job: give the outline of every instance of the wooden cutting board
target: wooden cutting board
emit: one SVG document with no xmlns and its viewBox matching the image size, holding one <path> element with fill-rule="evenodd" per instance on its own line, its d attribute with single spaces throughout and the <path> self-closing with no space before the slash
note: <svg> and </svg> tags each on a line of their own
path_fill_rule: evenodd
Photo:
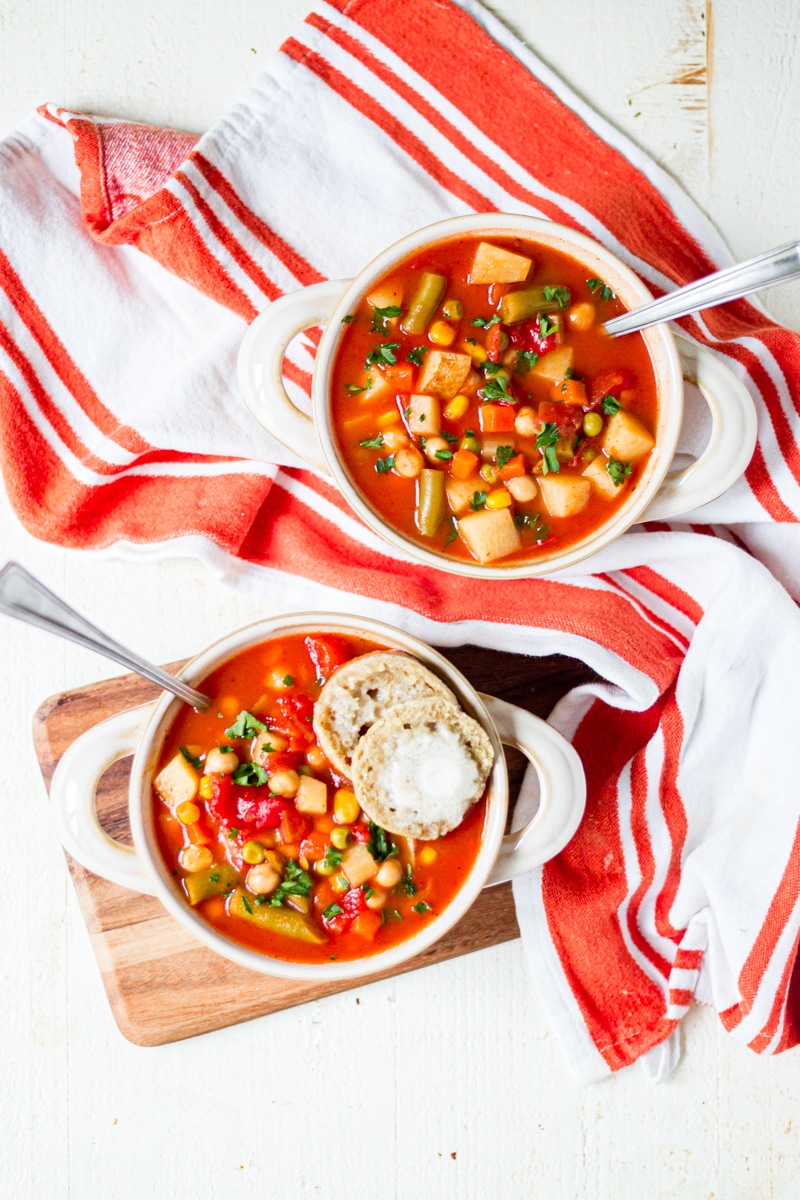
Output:
<svg viewBox="0 0 800 1200">
<path fill-rule="evenodd" d="M 319 984 L 266 977 L 233 964 L 198 943 L 167 912 L 156 898 L 129 891 L 94 875 L 67 855 L 69 867 L 115 1020 L 124 1036 L 135 1044 L 153 1046 L 197 1035 L 359 986 L 364 980 Z M 478 689 L 514 703 L 543 717 L 570 688 L 596 677 L 583 664 L 559 655 L 538 659 L 466 646 L 442 651 Z M 34 743 L 47 788 L 61 755 L 82 732 L 114 713 L 156 699 L 159 689 L 137 677 L 129 675 L 51 697 L 41 705 L 34 718 Z M 519 937 L 510 883 L 485 890 L 462 920 L 433 947 L 386 975 L 404 972 Z M 132 844 L 126 808 L 130 758 L 113 765 L 103 777 L 96 797 L 100 823 L 113 838 Z M 526 762 L 518 752 L 507 751 L 513 799 L 516 795 Z M 181 662 L 166 668 L 177 671 Z"/>
</svg>

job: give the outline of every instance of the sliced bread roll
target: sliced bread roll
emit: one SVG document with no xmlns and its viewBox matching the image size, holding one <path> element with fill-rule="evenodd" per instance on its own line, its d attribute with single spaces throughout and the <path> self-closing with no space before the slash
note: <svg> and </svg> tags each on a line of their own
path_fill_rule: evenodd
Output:
<svg viewBox="0 0 800 1200">
<path fill-rule="evenodd" d="M 389 832 L 413 838 L 434 839 L 458 826 L 472 805 L 481 798 L 494 760 L 493 746 L 483 726 L 459 709 L 440 699 L 428 699 L 395 706 L 360 739 L 353 755 L 351 776 L 358 801 L 369 818 Z"/>
<path fill-rule="evenodd" d="M 314 707 L 313 728 L 320 745 L 337 772 L 351 779 L 351 760 L 358 741 L 376 721 L 396 705 L 414 700 L 438 698 L 452 705 L 458 703 L 450 689 L 432 672 L 411 656 L 396 651 L 376 651 L 352 659 L 337 670 L 324 686 Z"/>
</svg>

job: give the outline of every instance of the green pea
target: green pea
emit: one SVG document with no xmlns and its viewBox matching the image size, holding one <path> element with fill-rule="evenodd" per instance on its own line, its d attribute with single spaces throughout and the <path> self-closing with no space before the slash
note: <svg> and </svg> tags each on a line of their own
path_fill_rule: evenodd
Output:
<svg viewBox="0 0 800 1200">
<path fill-rule="evenodd" d="M 442 310 L 445 317 L 449 319 L 460 320 L 463 316 L 463 306 L 460 300 L 454 299 L 448 299 L 445 303 Z"/>
<path fill-rule="evenodd" d="M 463 450 L 467 450 L 475 454 L 480 454 L 481 448 L 481 444 L 478 438 L 474 434 L 470 435 L 465 435 L 461 440 L 458 447 Z"/>
<path fill-rule="evenodd" d="M 499 477 L 499 468 L 491 464 L 485 463 L 481 467 L 479 472 L 482 479 L 490 485 L 495 483 Z"/>
<path fill-rule="evenodd" d="M 336 826 L 330 832 L 329 837 L 332 845 L 339 850 L 344 850 L 350 842 L 350 834 L 349 829 L 345 826 Z"/>
<path fill-rule="evenodd" d="M 591 445 L 581 452 L 581 462 L 591 463 L 597 456 L 597 452 Z"/>
<path fill-rule="evenodd" d="M 603 421 L 601 416 L 595 412 L 590 412 L 584 416 L 582 425 L 584 434 L 589 437 L 595 437 L 600 433 L 603 427 Z"/>
<path fill-rule="evenodd" d="M 297 767 L 297 773 L 302 776 L 305 775 L 305 776 L 314 777 L 314 773 L 313 769 L 309 765 L 302 764 Z"/>
<path fill-rule="evenodd" d="M 250 865 L 254 865 L 262 863 L 266 857 L 266 849 L 260 842 L 252 840 L 245 843 L 242 849 L 242 856 L 245 862 Z"/>
<path fill-rule="evenodd" d="M 333 865 L 329 865 L 325 860 L 320 860 L 314 863 L 314 872 L 322 876 L 331 876 L 336 872 L 337 868 Z"/>
</svg>

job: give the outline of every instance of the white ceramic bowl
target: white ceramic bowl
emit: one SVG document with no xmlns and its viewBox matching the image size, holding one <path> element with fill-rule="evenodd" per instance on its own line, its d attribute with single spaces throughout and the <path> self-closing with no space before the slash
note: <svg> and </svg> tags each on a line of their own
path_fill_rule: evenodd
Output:
<svg viewBox="0 0 800 1200">
<path fill-rule="evenodd" d="M 483 565 L 458 559 L 420 545 L 392 526 L 364 497 L 339 459 L 331 416 L 331 371 L 345 327 L 341 318 L 355 309 L 377 280 L 418 249 L 468 234 L 490 238 L 518 234 L 567 254 L 585 264 L 588 275 L 603 278 L 629 310 L 652 300 L 652 294 L 632 271 L 599 243 L 564 226 L 524 215 L 490 213 L 456 217 L 423 228 L 393 244 L 370 262 L 356 278 L 312 285 L 275 301 L 251 324 L 239 351 L 238 376 L 241 395 L 258 421 L 302 459 L 333 477 L 355 512 L 384 539 L 428 566 L 467 576 L 504 579 L 548 574 L 584 559 L 610 543 L 636 521 L 667 519 L 701 506 L 722 494 L 743 472 L 751 459 L 756 439 L 756 416 L 751 396 L 730 369 L 708 351 L 682 338 L 676 339 L 665 324 L 643 332 L 657 380 L 659 411 L 656 444 L 638 484 L 602 528 L 564 550 L 553 548 L 524 563 Z M 300 330 L 322 324 L 326 326 L 316 357 L 312 385 L 312 418 L 297 408 L 286 393 L 281 367 L 288 343 Z M 683 421 L 684 376 L 697 384 L 712 412 L 712 434 L 707 448 L 696 462 L 681 470 L 669 473 Z"/>
<path fill-rule="evenodd" d="M 446 658 L 419 640 L 383 624 L 356 616 L 304 613 L 264 620 L 225 636 L 190 662 L 180 675 L 198 688 L 210 673 L 244 648 L 293 633 L 310 632 L 358 633 L 379 644 L 412 654 L 434 671 L 453 689 L 464 709 L 484 726 L 492 741 L 496 757 L 488 787 L 488 813 L 483 843 L 473 868 L 452 903 L 418 934 L 387 950 L 353 961 L 316 964 L 286 962 L 246 948 L 217 932 L 189 906 L 161 855 L 154 827 L 152 781 L 167 733 L 182 703 L 166 693 L 157 702 L 118 714 L 83 734 L 61 758 L 52 781 L 51 798 L 60 836 L 67 851 L 88 869 L 124 887 L 157 896 L 178 922 L 208 947 L 243 966 L 269 975 L 317 981 L 358 978 L 391 968 L 426 949 L 459 920 L 484 886 L 498 883 L 529 870 L 557 854 L 575 833 L 585 808 L 585 781 L 581 763 L 571 745 L 545 722 L 512 705 L 478 693 Z M 129 814 L 135 849 L 113 841 L 99 824 L 95 804 L 96 787 L 104 771 L 117 759 L 134 754 L 129 789 Z M 540 781 L 540 805 L 526 829 L 504 836 L 508 807 L 508 777 L 501 743 L 517 746 L 533 763 Z"/>
</svg>

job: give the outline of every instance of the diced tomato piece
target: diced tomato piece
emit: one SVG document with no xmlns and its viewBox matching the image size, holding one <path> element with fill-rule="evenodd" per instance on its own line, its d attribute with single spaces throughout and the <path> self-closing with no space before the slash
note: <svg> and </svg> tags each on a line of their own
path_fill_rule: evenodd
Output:
<svg viewBox="0 0 800 1200">
<path fill-rule="evenodd" d="M 509 329 L 511 345 L 530 352 L 536 352 L 540 358 L 554 349 L 557 343 L 557 335 L 556 330 L 545 337 L 542 337 L 539 319 L 537 318 L 531 320 L 514 323 Z"/>
<path fill-rule="evenodd" d="M 310 861 L 316 861 L 324 858 L 328 842 L 327 836 L 323 833 L 319 831 L 313 831 L 303 839 L 300 845 L 300 854 Z"/>
<path fill-rule="evenodd" d="M 269 776 L 280 770 L 296 770 L 299 763 L 300 754 L 287 750 L 274 751 L 265 755 L 264 764 Z"/>
<path fill-rule="evenodd" d="M 241 787 L 233 788 L 236 799 L 236 823 L 241 826 L 246 826 L 255 831 L 267 828 L 278 828 L 281 824 L 283 816 L 288 807 L 284 798 L 269 795 L 266 787 Z"/>
<path fill-rule="evenodd" d="M 316 671 L 317 677 L 326 680 L 342 665 L 351 657 L 343 641 L 335 635 L 325 635 L 323 636 L 309 636 L 305 638 L 305 645 Z"/>
<path fill-rule="evenodd" d="M 211 782 L 211 795 L 207 802 L 207 809 L 211 816 L 222 824 L 227 826 L 235 823 L 236 815 L 236 804 L 233 792 L 233 784 L 230 775 L 209 775 Z"/>
<path fill-rule="evenodd" d="M 538 419 L 541 424 L 556 423 L 560 437 L 565 439 L 574 436 L 580 427 L 583 419 L 583 412 L 573 406 L 545 401 L 541 401 L 538 406 Z"/>
<path fill-rule="evenodd" d="M 608 395 L 618 398 L 620 393 L 625 389 L 634 387 L 636 382 L 636 374 L 629 369 L 620 367 L 606 371 L 590 380 L 588 390 L 588 403 L 590 407 L 595 408 L 599 406 L 603 398 Z"/>
<path fill-rule="evenodd" d="M 396 391 L 405 393 L 413 391 L 413 367 L 407 363 L 398 363 L 389 367 L 382 371 L 383 376 L 392 384 Z"/>
<path fill-rule="evenodd" d="M 503 404 L 489 404 L 482 405 L 479 411 L 480 428 L 484 432 L 509 432 L 513 430 L 516 417 L 514 406 Z"/>
<path fill-rule="evenodd" d="M 461 480 L 466 480 L 474 473 L 480 461 L 478 456 L 469 450 L 464 449 L 456 451 L 450 461 L 450 472 L 454 478 Z"/>
<path fill-rule="evenodd" d="M 303 814 L 299 813 L 293 805 L 286 804 L 281 817 L 279 828 L 282 844 L 287 845 L 301 842 L 311 831 L 312 823 L 310 819 Z"/>
<path fill-rule="evenodd" d="M 345 913 L 351 920 L 360 913 L 370 911 L 367 907 L 366 900 L 366 894 L 360 886 L 356 888 L 351 888 L 344 896 L 340 903 Z"/>
<path fill-rule="evenodd" d="M 351 836 L 357 841 L 364 843 L 369 842 L 371 836 L 368 826 L 363 823 L 356 823 L 350 827 Z"/>
<path fill-rule="evenodd" d="M 499 478 L 504 481 L 524 475 L 526 472 L 526 463 L 523 454 L 518 454 L 510 459 L 499 471 Z"/>
<path fill-rule="evenodd" d="M 267 718 L 268 728 L 287 737 L 299 739 L 306 745 L 315 740 L 311 723 L 313 712 L 313 701 L 307 695 L 296 695 L 294 696 L 281 696 L 276 700 L 271 713 Z"/>
<path fill-rule="evenodd" d="M 501 343 L 502 329 L 500 324 L 496 324 L 490 330 L 487 338 L 486 347 L 488 360 L 496 364 L 499 360 L 501 351 Z"/>
</svg>

